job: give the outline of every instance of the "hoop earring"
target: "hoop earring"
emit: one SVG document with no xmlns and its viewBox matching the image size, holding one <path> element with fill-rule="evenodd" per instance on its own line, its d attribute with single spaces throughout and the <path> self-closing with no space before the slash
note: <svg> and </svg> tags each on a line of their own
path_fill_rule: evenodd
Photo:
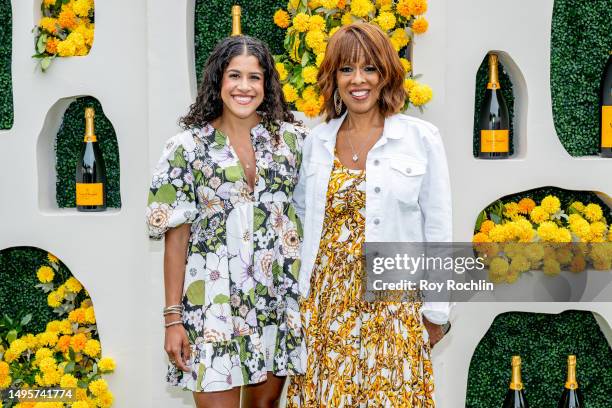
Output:
<svg viewBox="0 0 612 408">
<path fill-rule="evenodd" d="M 343 108 L 343 103 L 338 91 L 337 87 L 333 94 L 334 102 L 335 112 L 339 117 L 341 113 Z"/>
</svg>

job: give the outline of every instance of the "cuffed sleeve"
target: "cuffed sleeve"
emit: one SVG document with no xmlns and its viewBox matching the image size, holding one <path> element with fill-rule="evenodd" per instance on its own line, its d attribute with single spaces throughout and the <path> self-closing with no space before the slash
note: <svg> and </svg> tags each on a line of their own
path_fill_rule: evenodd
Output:
<svg viewBox="0 0 612 408">
<path fill-rule="evenodd" d="M 149 237 L 154 240 L 162 239 L 168 229 L 187 223 L 192 223 L 198 216 L 196 193 L 194 186 L 194 176 L 191 165 L 194 147 L 193 137 L 190 132 L 185 132 L 175 136 L 167 141 L 160 159 L 153 172 L 146 210 L 146 221 Z"/>
<path fill-rule="evenodd" d="M 452 242 L 452 209 L 450 179 L 446 156 L 442 140 L 438 130 L 434 128 L 426 134 L 425 143 L 428 158 L 427 163 L 427 168 L 419 196 L 419 202 L 423 216 L 423 228 L 425 242 Z M 448 320 L 452 304 L 447 301 L 429 301 L 426 293 L 421 313 L 430 321 L 435 324 L 445 324 Z M 441 271 L 444 276 L 430 276 L 430 278 L 446 281 L 446 272 Z M 436 300 L 440 300 L 440 296 L 436 295 Z"/>
</svg>

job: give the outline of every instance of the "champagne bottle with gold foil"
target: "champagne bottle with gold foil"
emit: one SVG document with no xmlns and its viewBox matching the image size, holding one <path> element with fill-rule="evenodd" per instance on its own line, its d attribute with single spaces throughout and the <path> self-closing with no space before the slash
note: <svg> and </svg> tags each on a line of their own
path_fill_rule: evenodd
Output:
<svg viewBox="0 0 612 408">
<path fill-rule="evenodd" d="M 512 375 L 510 384 L 503 403 L 502 408 L 529 408 L 524 393 L 524 389 L 521 376 L 521 360 L 520 356 L 512 356 Z"/>
<path fill-rule="evenodd" d="M 558 404 L 558 408 L 584 408 L 583 396 L 578 387 L 576 376 L 576 356 L 571 354 L 568 358 L 567 378 L 564 389 Z"/>
<path fill-rule="evenodd" d="M 601 132 L 600 145 L 600 153 L 602 157 L 612 158 L 612 52 L 611 50 L 603 72 L 600 88 L 600 125 Z"/>
<path fill-rule="evenodd" d="M 501 91 L 498 72 L 498 56 L 491 52 L 488 57 L 489 59 L 489 82 L 488 82 L 484 100 L 480 113 L 479 126 L 480 124 L 479 158 L 488 159 L 498 159 L 507 158 L 509 154 L 509 115 L 507 105 Z"/>
<path fill-rule="evenodd" d="M 238 5 L 234 5 L 231 12 L 232 18 L 232 31 L 231 36 L 238 36 L 242 35 L 241 24 L 241 7 Z"/>
<path fill-rule="evenodd" d="M 85 135 L 80 155 L 78 160 L 76 172 L 76 200 L 77 210 L 86 212 L 103 211 L 106 209 L 106 171 L 102 154 L 94 130 L 94 109 L 90 107 L 85 109 L 85 120 L 86 126 Z"/>
</svg>

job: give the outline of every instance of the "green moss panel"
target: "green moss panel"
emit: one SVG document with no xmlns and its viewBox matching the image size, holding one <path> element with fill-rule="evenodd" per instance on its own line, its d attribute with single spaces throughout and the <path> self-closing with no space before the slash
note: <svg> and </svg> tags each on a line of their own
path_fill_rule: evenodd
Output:
<svg viewBox="0 0 612 408">
<path fill-rule="evenodd" d="M 10 0 L 0 0 L 0 129 L 12 129 L 14 117 L 13 106 L 12 77 L 11 71 L 12 51 L 12 12 Z"/>
<path fill-rule="evenodd" d="M 47 305 L 47 296 L 41 289 L 34 287 L 39 283 L 36 272 L 40 266 L 47 265 L 47 252 L 35 247 L 15 247 L 0 251 L 0 312 L 2 316 L 6 315 L 14 319 L 19 319 L 28 313 L 32 313 L 32 321 L 26 326 L 28 332 L 37 333 L 45 330 L 47 322 L 55 319 L 57 315 L 53 313 L 52 308 Z M 65 265 L 60 263 L 59 273 L 54 277 L 54 282 L 63 282 L 71 275 Z"/>
<path fill-rule="evenodd" d="M 498 315 L 477 347 L 471 361 L 467 389 L 466 408 L 484 408 L 501 407 L 510 382 L 511 370 L 510 362 L 513 355 L 520 355 L 522 359 L 522 377 L 529 406 L 541 408 L 556 408 L 565 383 L 567 366 L 567 356 L 574 353 L 577 357 L 577 379 L 585 398 L 585 406 L 589 408 L 607 408 L 611 407 L 610 396 L 612 392 L 612 351 L 592 313 L 581 311 L 567 311 L 557 315 L 515 312 Z"/>
<path fill-rule="evenodd" d="M 478 145 L 480 137 L 480 131 L 479 120 L 480 112 L 484 103 L 484 99 L 486 88 L 489 78 L 488 56 L 485 56 L 480 66 L 477 71 L 476 78 L 473 136 L 473 156 L 478 157 Z M 505 99 L 508 109 L 510 126 L 509 133 L 509 155 L 514 154 L 514 99 L 513 86 L 510 77 L 506 72 L 502 64 L 498 61 L 499 80 L 502 94 Z"/>
<path fill-rule="evenodd" d="M 120 173 L 119 150 L 115 132 L 111 122 L 104 114 L 102 107 L 97 99 L 89 96 L 78 98 L 70 104 L 66 111 L 56 138 L 56 167 L 57 173 L 56 190 L 57 204 L 59 208 L 75 208 L 75 171 L 83 140 L 85 129 L 84 109 L 91 105 L 95 111 L 95 133 L 98 139 L 106 167 L 107 183 L 107 208 L 121 208 L 120 185 Z"/>
<path fill-rule="evenodd" d="M 194 32 L 196 76 L 198 84 L 200 82 L 201 72 L 208 56 L 218 41 L 230 35 L 232 27 L 231 12 L 232 5 L 240 5 L 242 9 L 242 33 L 258 38 L 266 42 L 274 55 L 284 53 L 283 44 L 285 31 L 274 24 L 272 15 L 280 8 L 286 8 L 287 0 L 221 0 L 217 1 L 201 0 L 196 0 L 195 9 L 195 23 Z"/>
<path fill-rule="evenodd" d="M 554 4 L 551 30 L 550 83 L 554 123 L 558 137 L 569 154 L 573 156 L 598 155 L 600 139 L 599 120 L 599 90 L 602 72 L 612 46 L 612 3 L 608 0 L 555 0 Z"/>
</svg>

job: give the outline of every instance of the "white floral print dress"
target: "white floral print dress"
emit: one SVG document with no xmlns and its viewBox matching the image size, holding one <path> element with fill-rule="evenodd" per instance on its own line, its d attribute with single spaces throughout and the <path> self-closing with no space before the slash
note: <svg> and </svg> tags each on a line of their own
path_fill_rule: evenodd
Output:
<svg viewBox="0 0 612 408">
<path fill-rule="evenodd" d="M 265 381 L 268 370 L 279 376 L 303 373 L 304 348 L 298 303 L 299 252 L 302 233 L 302 227 L 291 202 L 301 160 L 301 151 L 305 132 L 303 128 L 285 122 L 256 125 L 250 132 L 256 156 L 257 176 L 254 191 L 250 192 L 241 164 L 227 137 L 209 124 L 204 127 L 185 131 L 169 139 L 153 174 L 146 213 L 149 236 L 153 239 L 161 239 L 169 228 L 190 222 L 191 229 L 182 302 L 185 308 L 183 320 L 192 349 L 190 372 L 183 372 L 170 363 L 167 375 L 168 382 L 192 391 L 218 391 Z M 275 142 L 275 130 L 279 140 Z"/>
</svg>

